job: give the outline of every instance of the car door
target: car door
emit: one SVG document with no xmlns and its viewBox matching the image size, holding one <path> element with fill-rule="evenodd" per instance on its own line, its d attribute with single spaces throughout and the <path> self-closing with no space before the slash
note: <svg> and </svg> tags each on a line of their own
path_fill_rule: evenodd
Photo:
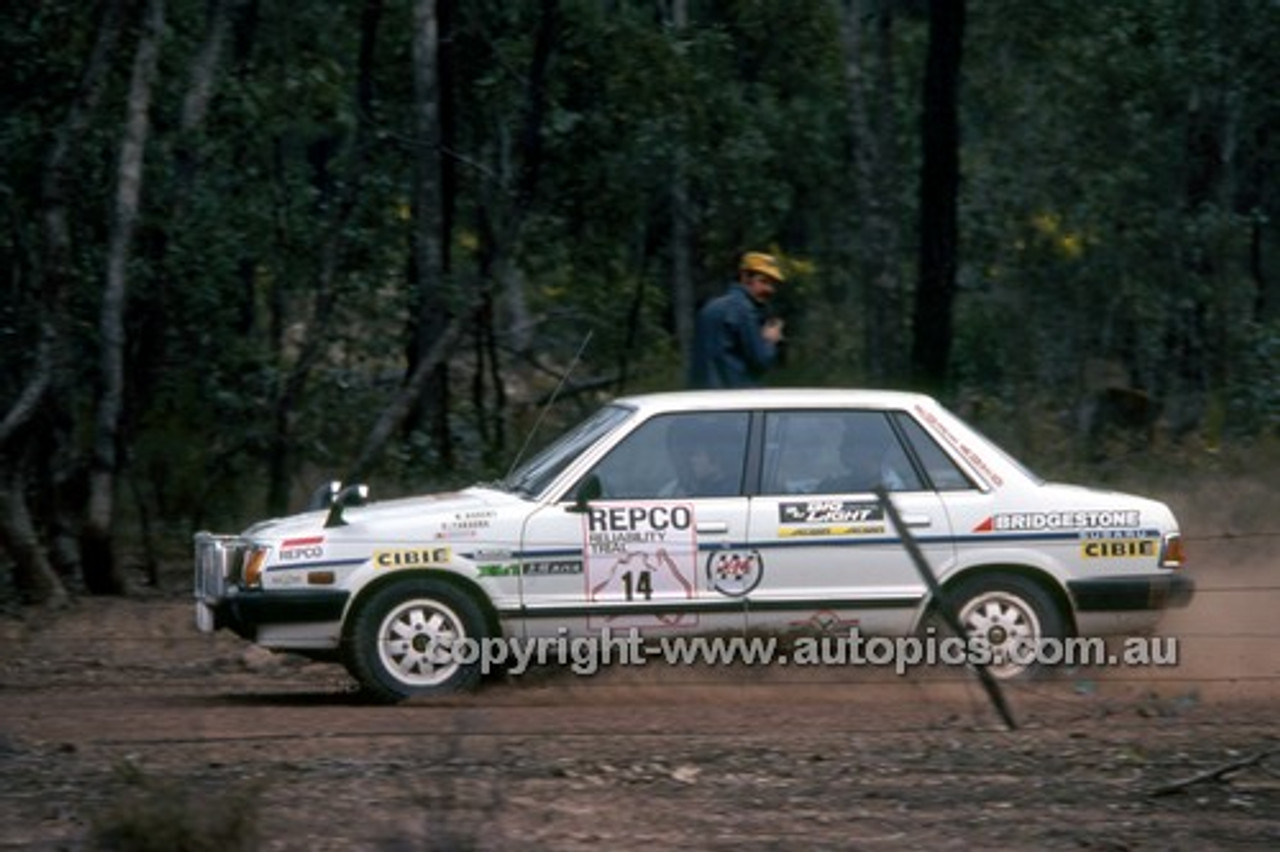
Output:
<svg viewBox="0 0 1280 852">
<path fill-rule="evenodd" d="M 542 636 L 564 630 L 574 634 L 612 630 L 705 630 L 724 625 L 743 626 L 741 601 L 716 591 L 707 578 L 709 554 L 746 552 L 748 501 L 742 490 L 750 414 L 740 411 L 660 414 L 633 429 L 558 500 L 534 512 L 526 523 L 521 548 L 523 609 L 528 633 Z M 592 495 L 584 504 L 575 504 L 579 493 Z"/>
<path fill-rule="evenodd" d="M 943 502 L 927 482 L 885 411 L 843 410 L 771 410 L 763 413 L 763 448 L 759 492 L 751 500 L 749 538 L 763 565 L 761 580 L 749 598 L 751 625 L 773 628 L 815 628 L 827 632 L 846 633 L 855 626 L 864 634 L 897 634 L 908 631 L 928 588 L 875 495 L 876 487 L 884 487 L 931 565 L 939 568 L 955 557 L 950 527 Z"/>
</svg>

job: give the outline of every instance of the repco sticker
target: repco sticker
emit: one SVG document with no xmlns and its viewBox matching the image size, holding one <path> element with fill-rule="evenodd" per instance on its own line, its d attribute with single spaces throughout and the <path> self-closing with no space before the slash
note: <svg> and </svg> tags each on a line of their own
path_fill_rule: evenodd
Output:
<svg viewBox="0 0 1280 852">
<path fill-rule="evenodd" d="M 321 558 L 324 553 L 323 542 L 324 536 L 313 536 L 301 538 L 287 539 L 281 542 L 279 556 L 280 561 L 285 562 Z"/>
<path fill-rule="evenodd" d="M 422 548 L 383 550 L 374 550 L 373 559 L 375 565 L 380 568 L 404 568 L 438 566 L 445 565 L 451 561 L 451 550 L 447 547 L 437 547 L 433 548 Z"/>
<path fill-rule="evenodd" d="M 603 617 L 588 615 L 588 626 L 672 628 L 697 625 L 697 614 L 660 611 L 651 605 L 656 601 L 686 601 L 695 599 L 699 565 L 692 504 L 683 503 L 659 504 L 645 502 L 607 506 L 594 506 L 582 515 L 584 584 L 589 602 L 609 605 Z"/>
<path fill-rule="evenodd" d="M 752 591 L 759 583 L 763 574 L 763 561 L 760 552 L 753 550 L 748 552 L 728 551 L 713 553 L 708 557 L 706 565 L 706 574 L 708 581 L 715 590 L 732 597 L 739 597 Z"/>
</svg>

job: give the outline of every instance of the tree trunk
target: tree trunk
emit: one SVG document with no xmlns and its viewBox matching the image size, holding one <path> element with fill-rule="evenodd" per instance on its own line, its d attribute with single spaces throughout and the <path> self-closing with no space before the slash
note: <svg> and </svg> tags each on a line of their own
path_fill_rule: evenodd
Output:
<svg viewBox="0 0 1280 852">
<path fill-rule="evenodd" d="M 124 396 L 125 313 L 127 292 L 127 268 L 136 224 L 142 184 L 144 155 L 149 133 L 149 114 L 164 26 L 164 0 L 148 0 L 129 86 L 127 115 L 120 153 L 114 214 L 109 238 L 106 279 L 100 316 L 100 365 L 102 386 L 97 408 L 89 477 L 89 501 L 85 527 L 81 536 L 81 557 L 86 587 L 93 593 L 120 593 L 125 588 L 114 556 L 111 529 L 114 512 L 115 480 L 120 465 L 117 453 Z"/>
<path fill-rule="evenodd" d="M 231 24 L 229 4 L 232 0 L 211 0 L 207 12 L 207 27 L 206 36 L 192 63 L 190 83 L 183 101 L 179 128 L 184 132 L 191 132 L 203 124 L 211 97 L 227 33 Z"/>
<path fill-rule="evenodd" d="M 938 0 L 930 4 L 929 42 L 921 121 L 922 159 L 920 187 L 920 239 L 917 290 L 915 296 L 912 365 L 915 380 L 928 389 L 944 386 L 949 371 L 958 248 L 957 201 L 959 186 L 959 142 L 958 103 L 966 0 Z"/>
<path fill-rule="evenodd" d="M 0 541 L 13 560 L 13 580 L 20 599 L 25 603 L 59 606 L 67 602 L 68 596 L 65 587 L 48 560 L 29 512 L 26 497 L 26 481 L 16 465 L 5 463 L 0 468 L 3 474 L 0 478 Z"/>
<path fill-rule="evenodd" d="M 13 561 L 13 583 L 24 602 L 40 604 L 65 602 L 67 595 L 64 585 L 50 564 L 31 519 L 27 501 L 26 463 L 18 457 L 23 453 L 24 440 L 23 429 L 35 415 L 51 385 L 54 357 L 53 353 L 54 331 L 46 324 L 36 355 L 33 374 L 0 425 L 0 543 Z"/>
<path fill-rule="evenodd" d="M 903 241 L 900 224 L 901 171 L 897 141 L 900 137 L 897 105 L 892 4 L 885 4 L 879 16 L 875 39 L 878 62 L 878 72 L 875 84 L 875 113 L 880 120 L 874 124 L 878 156 L 874 172 L 875 200 L 873 221 L 877 232 L 867 241 L 877 262 L 873 271 L 872 283 L 882 310 L 879 318 L 885 330 L 878 343 L 881 347 L 882 381 L 895 384 L 905 379 L 908 372 L 908 356 L 906 339 L 904 282 L 900 273 L 899 256 Z"/>
<path fill-rule="evenodd" d="M 342 481 L 352 483 L 362 480 L 382 452 L 393 434 L 406 420 L 423 393 L 435 369 L 452 355 L 452 351 L 461 337 L 462 319 L 454 318 L 435 341 L 430 351 L 420 360 L 415 369 L 397 395 L 382 413 L 367 437 L 359 455 Z"/>
<path fill-rule="evenodd" d="M 417 153 L 414 160 L 415 181 L 413 190 L 412 275 L 417 307 L 410 352 L 409 374 L 414 373 L 450 321 L 449 301 L 447 297 L 445 170 L 443 151 L 443 96 L 441 84 L 440 29 L 442 21 L 437 12 L 444 12 L 446 22 L 452 19 L 445 3 L 438 9 L 436 0 L 415 0 L 412 32 L 414 125 Z M 447 415 L 450 390 L 446 359 L 437 364 L 425 385 L 422 402 L 423 412 L 430 420 L 434 445 L 445 467 L 452 465 L 452 438 Z"/>
<path fill-rule="evenodd" d="M 873 85 L 867 81 L 865 71 L 868 39 L 862 25 L 866 12 L 860 0 L 841 2 L 845 77 L 849 98 L 850 134 L 857 190 L 854 201 L 854 221 L 860 225 L 859 289 L 862 297 L 863 337 L 867 377 L 878 383 L 897 381 L 905 371 L 902 320 L 902 283 L 897 270 L 898 247 L 901 243 L 894 200 L 898 196 L 895 142 L 897 135 L 893 97 L 892 8 L 882 3 L 876 16 L 877 26 L 874 36 L 878 73 Z"/>
<path fill-rule="evenodd" d="M 492 190 L 479 205 L 479 292 L 467 296 L 466 307 L 457 310 L 476 321 L 490 324 L 476 333 L 496 339 L 493 328 L 503 314 L 508 349 L 528 360 L 533 328 L 525 297 L 525 282 L 518 263 L 527 217 L 536 195 L 543 162 L 542 136 L 547 107 L 547 79 L 559 28 L 558 0 L 540 0 L 541 13 L 525 85 L 525 99 L 515 153 L 509 156 L 506 135 L 499 129 Z M 505 416 L 505 389 L 494 381 L 496 408 L 492 416 L 498 421 Z M 500 438 L 506 432 L 500 422 L 494 432 Z M 488 366 L 496 376 L 499 365 L 493 359 Z M 488 455 L 495 456 L 499 447 L 488 447 Z"/>
<path fill-rule="evenodd" d="M 106 83 L 111 60 L 122 26 L 122 2 L 117 0 L 107 5 L 94 47 L 86 65 L 76 97 L 71 106 L 65 123 L 54 136 L 42 181 L 42 202 L 44 242 L 40 274 L 48 318 L 54 329 L 58 330 L 65 318 L 62 301 L 70 274 L 71 239 L 67 218 L 67 203 L 71 190 L 71 172 L 78 150 L 75 146 L 83 139 L 90 117 L 101 98 Z"/>
<path fill-rule="evenodd" d="M 692 222 L 693 212 L 689 199 L 687 166 L 688 154 L 685 141 L 686 123 L 682 114 L 675 135 L 674 166 L 670 185 L 671 208 L 671 235 L 672 274 L 671 281 L 673 324 L 682 358 L 681 362 L 687 368 L 691 365 L 694 340 L 696 303 L 692 264 Z M 688 0 L 673 0 L 671 7 L 672 38 L 678 41 L 684 37 L 688 24 Z"/>
<path fill-rule="evenodd" d="M 495 282 L 503 296 L 511 347 L 520 355 L 526 355 L 532 342 L 533 324 L 528 310 L 523 277 L 517 264 L 528 211 L 533 203 L 543 164 L 543 146 L 542 135 L 548 104 L 547 90 L 549 70 L 559 29 L 559 0 L 541 0 L 539 26 L 535 36 L 525 90 L 526 94 L 515 159 L 518 164 L 511 195 L 504 192 L 496 199 L 494 215 L 494 243 L 491 262 Z"/>
<path fill-rule="evenodd" d="M 207 12 L 207 27 L 204 40 L 191 63 L 188 87 L 183 99 L 179 120 L 180 135 L 175 152 L 175 170 L 179 177 L 170 223 L 180 222 L 188 202 L 191 189 L 195 178 L 197 133 L 204 123 L 231 23 L 231 0 L 211 0 Z"/>
<path fill-rule="evenodd" d="M 0 425 L 0 453 L 13 461 L 0 467 L 10 475 L 5 483 L 0 523 L 6 529 L 0 537 L 15 564 L 15 579 L 19 588 L 27 591 L 35 601 L 57 602 L 66 599 L 66 588 L 49 563 L 30 518 L 25 476 L 21 475 L 24 453 L 19 445 L 29 439 L 26 427 L 64 382 L 62 341 L 68 320 L 64 300 L 71 274 L 72 247 L 68 222 L 68 207 L 74 163 L 90 117 L 101 99 L 122 24 L 122 2 L 107 3 L 93 48 L 82 73 L 80 84 L 65 121 L 53 135 L 41 182 L 42 247 L 35 276 L 41 293 L 44 316 L 31 375 Z M 45 487 L 55 493 L 60 487 L 52 458 L 37 458 L 34 464 Z M 44 444 L 50 457 L 71 443 L 67 431 L 54 426 Z"/>
<path fill-rule="evenodd" d="M 366 139 L 374 107 L 372 101 L 375 46 L 383 7 L 382 0 L 366 0 L 362 16 L 357 65 L 355 128 L 342 142 L 347 161 L 341 192 L 333 203 L 325 225 L 309 320 L 305 323 L 306 337 L 294 362 L 276 389 L 273 408 L 272 450 L 268 459 L 268 511 L 273 514 L 282 514 L 288 510 L 290 494 L 290 474 L 292 470 L 294 413 L 303 396 L 312 371 L 321 358 L 330 340 L 330 332 L 338 302 L 339 276 L 348 243 L 347 230 L 358 206 L 363 182 Z M 283 331 L 278 327 L 275 338 L 283 351 Z M 276 305 L 276 317 L 283 317 L 284 305 Z"/>
</svg>

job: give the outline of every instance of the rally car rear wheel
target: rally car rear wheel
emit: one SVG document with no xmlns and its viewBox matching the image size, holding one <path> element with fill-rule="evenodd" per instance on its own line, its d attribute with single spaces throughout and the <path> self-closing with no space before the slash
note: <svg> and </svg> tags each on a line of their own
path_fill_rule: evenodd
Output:
<svg viewBox="0 0 1280 852">
<path fill-rule="evenodd" d="M 1066 625 L 1059 608 L 1051 596 L 1037 582 L 1016 574 L 986 574 L 963 579 L 948 590 L 948 597 L 968 638 L 968 659 L 985 664 L 994 677 L 1005 679 L 1033 676 L 1046 671 L 1041 662 L 1050 650 L 1044 643 L 1060 641 L 1065 636 Z M 930 620 L 931 624 L 939 625 L 942 619 L 935 613 Z"/>
<path fill-rule="evenodd" d="M 414 696 L 441 695 L 472 688 L 480 678 L 480 665 L 476 651 L 484 635 L 485 619 L 473 599 L 449 584 L 429 577 L 399 581 L 376 591 L 355 615 L 346 656 L 347 666 L 369 697 L 381 702 L 393 703 Z"/>
</svg>

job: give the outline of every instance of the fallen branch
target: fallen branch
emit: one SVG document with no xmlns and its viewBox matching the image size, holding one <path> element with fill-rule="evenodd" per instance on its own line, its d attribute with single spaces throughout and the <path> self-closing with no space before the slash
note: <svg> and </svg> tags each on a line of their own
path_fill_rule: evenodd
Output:
<svg viewBox="0 0 1280 852">
<path fill-rule="evenodd" d="M 1248 767 L 1261 764 L 1266 759 L 1277 753 L 1277 750 L 1267 750 L 1196 774 L 1187 778 L 1164 785 L 1152 791 L 1151 796 L 1163 796 L 1184 791 L 1188 787 L 1204 781 L 1220 781 L 1227 775 Z"/>
<path fill-rule="evenodd" d="M 884 486 L 880 485 L 874 490 L 877 500 L 901 536 L 904 547 L 928 588 L 932 599 L 937 602 L 938 612 L 956 636 L 965 636 L 966 632 L 949 600 L 943 593 L 940 585 L 914 537 L 902 518 Z M 1017 725 L 1000 686 L 986 665 L 976 665 L 974 670 L 990 701 L 1009 730 L 1017 730 Z"/>
</svg>

